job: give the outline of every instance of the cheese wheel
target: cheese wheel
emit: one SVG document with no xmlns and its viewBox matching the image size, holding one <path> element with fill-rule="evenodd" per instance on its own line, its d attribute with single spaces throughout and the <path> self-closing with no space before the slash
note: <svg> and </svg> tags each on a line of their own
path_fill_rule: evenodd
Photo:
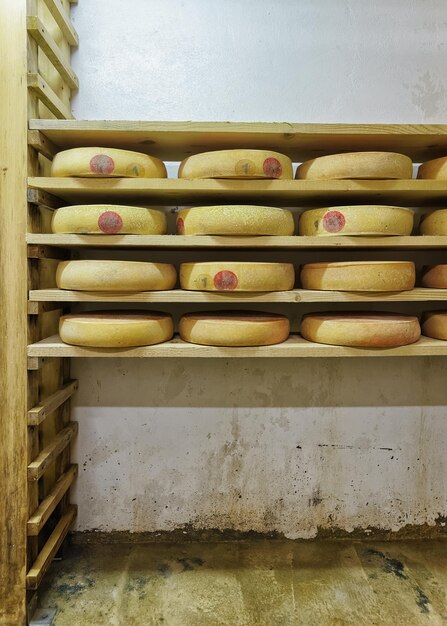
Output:
<svg viewBox="0 0 447 626">
<path fill-rule="evenodd" d="M 182 339 L 191 343 L 216 346 L 262 346 L 271 345 L 283 342 L 288 338 L 290 330 L 289 320 L 282 315 L 252 312 L 212 312 L 208 313 L 193 313 L 182 316 L 179 325 L 179 334 Z"/>
<path fill-rule="evenodd" d="M 304 289 L 344 291 L 401 291 L 413 289 L 415 284 L 415 266 L 413 262 L 401 261 L 350 261 L 346 262 L 312 263 L 304 265 L 301 272 L 301 282 Z"/>
<path fill-rule="evenodd" d="M 305 236 L 320 236 L 357 235 L 361 236 L 380 235 L 410 235 L 413 228 L 414 214 L 411 209 L 399 207 L 379 205 L 351 205 L 349 206 L 340 206 L 307 210 L 302 213 L 299 223 L 299 234 Z"/>
<path fill-rule="evenodd" d="M 208 152 L 190 156 L 181 162 L 178 174 L 178 178 L 197 179 L 209 178 L 252 179 L 292 179 L 293 175 L 292 162 L 290 158 L 282 154 L 268 150 L 248 149 L 234 149 Z"/>
<path fill-rule="evenodd" d="M 176 282 L 176 271 L 174 266 L 170 264 L 113 260 L 76 260 L 59 262 L 56 274 L 56 283 L 58 288 L 62 289 L 99 292 L 130 292 L 164 290 L 172 289 Z"/>
<path fill-rule="evenodd" d="M 447 157 L 442 157 L 427 161 L 419 166 L 417 176 L 418 179 L 428 179 L 447 180 Z"/>
<path fill-rule="evenodd" d="M 386 313 L 316 313 L 304 315 L 301 324 L 301 335 L 307 340 L 319 343 L 344 346 L 376 348 L 396 347 L 416 342 L 420 336 L 420 326 L 417 316 L 397 315 Z"/>
<path fill-rule="evenodd" d="M 424 268 L 422 279 L 422 286 L 427 288 L 442 289 L 447 289 L 447 264 L 441 264 L 437 265 L 431 266 Z"/>
<path fill-rule="evenodd" d="M 142 153 L 112 148 L 92 147 L 83 147 L 66 150 L 56 154 L 51 164 L 51 175 L 57 177 L 121 177 L 144 178 L 167 178 L 167 173 L 164 163 L 159 159 Z"/>
<path fill-rule="evenodd" d="M 151 208 L 104 204 L 94 205 L 76 205 L 59 208 L 53 214 L 51 226 L 53 233 L 107 234 L 138 234 L 161 235 L 166 233 L 167 229 L 166 217 L 163 211 Z"/>
<path fill-rule="evenodd" d="M 238 262 L 213 262 L 185 263 L 180 265 L 180 284 L 182 289 L 202 291 L 227 291 L 250 292 L 280 291 L 293 289 L 295 279 L 294 266 L 288 263 Z"/>
<path fill-rule="evenodd" d="M 422 332 L 425 336 L 437 339 L 447 340 L 447 311 L 438 311 L 426 312 L 423 317 L 422 324 Z"/>
<path fill-rule="evenodd" d="M 297 168 L 296 175 L 297 179 L 320 180 L 343 179 L 412 179 L 412 162 L 410 158 L 404 155 L 392 152 L 353 152 L 349 153 L 336 154 L 319 157 L 304 162 Z"/>
<path fill-rule="evenodd" d="M 447 209 L 438 209 L 426 214 L 422 216 L 420 223 L 420 234 L 430 236 L 447 236 Z"/>
<path fill-rule="evenodd" d="M 167 341 L 173 337 L 173 320 L 169 314 L 154 312 L 147 313 L 140 311 L 131 312 L 125 311 L 121 312 L 73 314 L 60 317 L 59 332 L 62 341 L 68 344 L 90 347 L 105 348 L 123 348 L 150 345 Z"/>
<path fill-rule="evenodd" d="M 179 211 L 177 219 L 177 234 L 185 235 L 292 235 L 294 231 L 294 221 L 292 212 L 282 208 L 247 205 L 222 205 L 220 206 L 207 206 L 190 208 Z"/>
</svg>

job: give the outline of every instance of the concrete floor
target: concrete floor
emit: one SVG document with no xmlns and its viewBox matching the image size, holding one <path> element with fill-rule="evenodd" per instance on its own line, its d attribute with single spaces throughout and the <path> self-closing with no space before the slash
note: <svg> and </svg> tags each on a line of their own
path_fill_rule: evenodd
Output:
<svg viewBox="0 0 447 626">
<path fill-rule="evenodd" d="M 447 541 L 377 543 L 348 541 L 292 543 L 274 540 L 225 543 L 75 545 L 69 548 L 65 559 L 54 563 L 39 594 L 39 605 L 57 608 L 54 626 L 289 626 L 402 625 L 447 624 Z"/>
</svg>

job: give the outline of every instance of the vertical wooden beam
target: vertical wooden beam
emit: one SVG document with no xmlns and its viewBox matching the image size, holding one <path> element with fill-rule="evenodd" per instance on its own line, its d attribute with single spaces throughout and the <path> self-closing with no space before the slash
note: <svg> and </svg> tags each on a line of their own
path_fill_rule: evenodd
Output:
<svg viewBox="0 0 447 626">
<path fill-rule="evenodd" d="M 12 2 L 0 1 L 0 21 L 2 32 L 0 39 L 0 83 L 2 87 L 0 102 L 0 125 L 1 131 L 0 156 L 0 353 L 3 357 L 0 366 L 0 483 L 1 487 L 0 520 L 0 623 L 12 626 L 25 625 L 26 603 L 26 547 L 27 493 L 26 469 L 27 455 L 27 414 L 26 345 L 27 334 L 26 315 L 27 289 L 25 240 L 27 213 L 26 197 L 27 157 L 27 69 L 26 0 L 16 0 Z"/>
</svg>

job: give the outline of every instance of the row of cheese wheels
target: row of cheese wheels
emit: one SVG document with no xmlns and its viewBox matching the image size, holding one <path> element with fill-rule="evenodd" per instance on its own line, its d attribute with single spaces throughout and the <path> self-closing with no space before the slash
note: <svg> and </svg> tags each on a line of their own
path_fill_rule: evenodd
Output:
<svg viewBox="0 0 447 626">
<path fill-rule="evenodd" d="M 390 348 L 414 343 L 420 338 L 421 330 L 418 318 L 414 316 L 383 313 L 313 313 L 303 316 L 300 332 L 303 338 L 309 341 L 326 344 L 357 347 Z M 165 313 L 117 312 L 111 313 L 87 313 L 60 317 L 59 331 L 62 341 L 68 344 L 96 348 L 124 348 L 156 344 L 171 340 L 175 331 L 171 315 Z M 184 341 L 202 345 L 235 347 L 248 346 L 263 346 L 281 343 L 289 337 L 290 325 L 288 318 L 283 315 L 253 312 L 214 312 L 210 313 L 190 313 L 182 316 L 179 323 L 179 335 Z M 447 341 L 447 311 L 434 311 L 424 314 L 422 329 L 423 335 Z"/>
<path fill-rule="evenodd" d="M 177 274 L 174 264 L 113 260 L 72 260 L 59 262 L 56 273 L 56 283 L 58 288 L 67 290 L 101 292 L 133 292 L 167 290 L 173 289 L 177 281 Z M 180 287 L 185 290 L 225 292 L 267 292 L 292 290 L 295 285 L 295 269 L 292 263 L 210 261 L 204 262 L 181 263 L 179 274 Z M 414 288 L 416 280 L 415 264 L 410 261 L 350 261 L 340 262 L 311 263 L 303 265 L 300 274 L 301 285 L 304 289 L 346 291 L 357 291 L 392 292 L 410 290 Z M 426 267 L 422 277 L 422 287 L 447 289 L 447 263 Z"/>
<path fill-rule="evenodd" d="M 217 205 L 182 209 L 177 213 L 176 228 L 178 235 L 221 235 L 254 236 L 258 235 L 287 236 L 295 234 L 294 219 L 291 211 L 282 208 L 252 205 Z M 414 224 L 414 213 L 410 208 L 380 205 L 349 205 L 306 210 L 300 215 L 298 233 L 303 236 L 366 235 L 411 235 Z M 54 212 L 52 220 L 52 233 L 97 234 L 135 234 L 162 235 L 167 233 L 167 222 L 165 213 L 159 209 L 121 205 L 98 204 L 94 205 L 73 205 L 60 208 Z M 424 215 L 420 224 L 420 234 L 425 235 L 447 235 L 447 209 L 440 209 Z"/>
<path fill-rule="evenodd" d="M 292 160 L 287 156 L 270 150 L 248 149 L 233 149 L 212 151 L 190 156 L 181 162 L 178 173 L 178 178 L 195 179 L 293 179 Z M 63 151 L 56 154 L 52 163 L 51 176 L 158 178 L 167 178 L 166 167 L 160 159 L 142 153 L 113 148 L 89 147 L 82 147 Z M 391 152 L 368 151 L 327 155 L 306 161 L 297 168 L 296 179 L 313 180 L 360 179 L 412 179 L 413 164 L 410 158 L 402 154 Z M 422 163 L 418 171 L 418 178 L 429 179 L 447 179 L 447 156 Z"/>
</svg>

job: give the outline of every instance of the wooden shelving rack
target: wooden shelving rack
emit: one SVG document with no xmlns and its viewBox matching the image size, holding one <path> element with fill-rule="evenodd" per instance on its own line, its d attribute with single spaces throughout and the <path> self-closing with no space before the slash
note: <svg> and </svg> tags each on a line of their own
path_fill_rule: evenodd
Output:
<svg viewBox="0 0 447 626">
<path fill-rule="evenodd" d="M 2 534 L 0 548 L 0 582 L 9 600 L 0 612 L 5 624 L 24 624 L 27 605 L 32 612 L 38 586 L 64 540 L 77 511 L 69 501 L 69 491 L 78 470 L 70 461 L 70 445 L 77 432 L 77 424 L 70 421 L 70 398 L 77 388 L 77 381 L 70 379 L 70 358 L 75 357 L 177 357 L 223 358 L 252 357 L 362 357 L 447 355 L 447 342 L 424 338 L 410 346 L 386 350 L 366 350 L 312 344 L 294 333 L 286 343 L 266 348 L 213 348 L 188 344 L 177 338 L 165 344 L 124 350 L 97 350 L 64 345 L 57 336 L 58 319 L 69 303 L 91 303 L 190 304 L 194 306 L 271 303 L 276 305 L 385 303 L 438 303 L 447 300 L 447 290 L 417 289 L 410 292 L 386 294 L 333 293 L 301 290 L 268 294 L 217 294 L 180 291 L 130 294 L 96 294 L 57 290 L 54 279 L 57 262 L 82 248 L 198 251 L 203 257 L 210 251 L 249 251 L 275 255 L 275 251 L 290 254 L 320 250 L 339 255 L 346 251 L 407 251 L 416 253 L 447 250 L 447 237 L 379 237 L 365 238 L 257 237 L 112 236 L 50 235 L 51 211 L 67 203 L 104 200 L 172 205 L 248 201 L 274 205 L 299 206 L 377 202 L 422 207 L 447 206 L 447 181 L 202 181 L 138 179 L 88 180 L 49 177 L 49 162 L 60 149 L 88 145 L 119 147 L 146 152 L 170 161 L 205 150 L 235 147 L 261 147 L 284 152 L 297 161 L 338 151 L 390 150 L 404 153 L 418 161 L 447 154 L 447 125 L 380 125 L 191 123 L 75 121 L 71 119 L 70 96 L 79 83 L 70 65 L 70 47 L 77 44 L 77 36 L 69 17 L 70 0 L 18 0 L 0 9 L 0 19 L 7 34 L 1 53 L 6 97 L 0 102 L 2 119 L 5 123 L 5 153 L 2 157 L 0 288 L 1 313 L 0 352 L 4 356 L 1 382 L 2 402 L 0 474 L 4 484 L 4 507 L 0 523 L 8 531 Z"/>
</svg>

